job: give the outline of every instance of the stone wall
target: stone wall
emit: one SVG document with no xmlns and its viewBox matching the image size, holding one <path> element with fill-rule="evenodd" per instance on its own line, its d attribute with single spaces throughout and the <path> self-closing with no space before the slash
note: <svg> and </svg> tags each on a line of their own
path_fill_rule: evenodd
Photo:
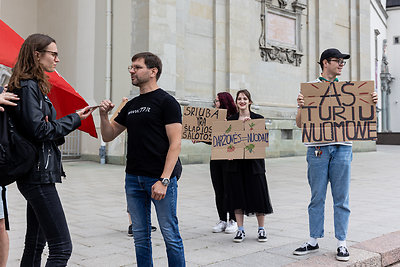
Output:
<svg viewBox="0 0 400 267">
<path fill-rule="evenodd" d="M 230 92 L 234 97 L 238 90 L 245 88 L 251 92 L 254 103 L 253 110 L 265 116 L 270 133 L 270 146 L 267 150 L 267 157 L 279 157 L 305 154 L 305 149 L 301 141 L 301 131 L 295 126 L 296 98 L 299 91 L 300 83 L 315 79 L 320 73 L 318 62 L 320 53 L 326 48 L 335 47 L 353 55 L 340 78 L 344 80 L 370 80 L 369 4 L 358 0 L 322 1 L 286 1 L 286 6 L 280 5 L 278 0 L 208 0 L 144 1 L 132 0 L 132 41 L 131 54 L 144 50 L 152 51 L 162 58 L 164 65 L 163 74 L 159 81 L 160 86 L 173 94 L 182 105 L 205 106 L 210 107 L 216 94 L 221 91 Z M 262 24 L 262 13 L 267 17 L 270 13 L 296 19 L 294 31 L 283 31 L 294 33 L 295 45 L 283 42 L 272 42 L 301 55 L 301 63 L 297 65 L 284 61 L 274 60 L 265 61 L 261 54 L 260 41 L 264 26 L 268 36 L 268 24 Z M 188 140 L 183 140 L 181 156 L 184 163 L 192 163 L 207 162 L 210 157 L 210 146 L 203 144 L 193 144 Z M 362 142 L 354 145 L 357 151 L 376 149 L 374 143 Z M 109 144 L 109 151 L 115 150 L 120 153 L 125 150 Z M 131 89 L 131 97 L 138 93 L 137 89 Z M 114 27 L 114 31 L 119 32 L 124 29 Z M 279 25 L 275 26 L 275 31 L 279 31 Z M 288 54 L 280 53 L 281 58 Z"/>
<path fill-rule="evenodd" d="M 245 88 L 251 92 L 253 100 L 252 109 L 266 118 L 270 134 L 270 146 L 267 150 L 267 157 L 278 157 L 304 154 L 305 149 L 300 140 L 301 132 L 295 125 L 296 99 L 301 83 L 315 79 L 320 73 L 318 62 L 321 51 L 330 47 L 338 47 L 342 52 L 351 53 L 351 58 L 343 71 L 342 80 L 371 80 L 370 45 L 370 1 L 350 0 L 322 1 L 318 0 L 124 0 L 113 1 L 112 14 L 112 72 L 110 97 L 117 106 L 124 95 L 132 97 L 138 94 L 138 89 L 131 86 L 127 67 L 133 54 L 143 51 L 150 51 L 158 54 L 163 61 L 163 73 L 158 84 L 175 96 L 182 106 L 186 105 L 210 107 L 217 92 L 226 91 L 234 95 L 239 90 Z M 3 20 L 24 36 L 34 31 L 51 33 L 58 41 L 61 57 L 60 72 L 90 103 L 99 102 L 105 97 L 106 1 L 79 1 L 17 0 L 0 0 L 0 13 Z M 210 147 L 204 144 L 193 145 L 190 140 L 183 140 L 181 156 L 184 162 L 207 162 L 210 156 Z M 97 160 L 100 141 L 81 133 L 81 154 L 86 158 Z M 124 162 L 126 137 L 122 136 L 107 145 L 109 160 L 113 162 Z M 32 24 L 16 20 L 13 14 L 18 14 L 23 3 L 27 3 L 33 12 L 26 17 Z M 355 143 L 356 150 L 373 150 L 376 146 L 367 142 Z M 95 113 L 95 124 L 99 126 L 98 113 Z M 54 14 L 47 18 L 42 14 Z"/>
</svg>

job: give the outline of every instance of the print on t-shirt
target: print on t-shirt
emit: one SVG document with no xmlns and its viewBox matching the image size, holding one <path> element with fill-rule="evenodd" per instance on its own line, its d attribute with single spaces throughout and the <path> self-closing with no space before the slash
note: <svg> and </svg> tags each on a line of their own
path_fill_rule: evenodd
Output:
<svg viewBox="0 0 400 267">
<path fill-rule="evenodd" d="M 141 108 L 134 110 L 129 111 L 128 114 L 128 115 L 135 114 L 139 113 L 150 112 L 150 107 L 141 107 Z"/>
<path fill-rule="evenodd" d="M 163 171 L 169 147 L 169 140 L 166 131 L 166 125 L 174 123 L 182 123 L 181 109 L 179 104 L 176 99 L 160 88 L 156 90 L 145 94 L 141 94 L 131 100 L 124 106 L 116 117 L 114 121 L 127 128 L 128 137 L 126 171 L 128 174 L 159 178 Z"/>
</svg>

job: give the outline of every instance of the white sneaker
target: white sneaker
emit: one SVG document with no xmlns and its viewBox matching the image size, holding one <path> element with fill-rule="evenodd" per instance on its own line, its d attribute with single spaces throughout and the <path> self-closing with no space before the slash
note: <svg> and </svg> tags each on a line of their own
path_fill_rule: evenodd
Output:
<svg viewBox="0 0 400 267">
<path fill-rule="evenodd" d="M 230 220 L 227 224 L 226 228 L 225 229 L 225 233 L 230 234 L 235 233 L 237 230 L 238 229 L 237 222 L 233 220 Z"/>
<path fill-rule="evenodd" d="M 224 221 L 219 221 L 213 228 L 213 232 L 216 233 L 222 232 L 225 231 L 226 227 L 227 227 L 227 223 Z"/>
</svg>

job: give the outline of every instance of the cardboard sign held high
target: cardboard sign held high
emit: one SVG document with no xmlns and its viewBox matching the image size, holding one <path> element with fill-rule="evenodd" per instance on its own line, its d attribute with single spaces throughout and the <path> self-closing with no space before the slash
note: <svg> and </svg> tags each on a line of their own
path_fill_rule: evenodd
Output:
<svg viewBox="0 0 400 267">
<path fill-rule="evenodd" d="M 237 120 L 233 121 L 214 122 L 212 136 L 212 149 L 211 158 L 212 160 L 225 159 L 252 159 L 265 158 L 265 147 L 269 146 L 268 139 L 269 135 L 268 130 L 265 129 L 265 119 L 254 119 L 245 122 Z"/>
<path fill-rule="evenodd" d="M 224 121 L 226 118 L 227 110 L 225 109 L 208 108 L 200 107 L 194 107 L 188 106 L 183 108 L 182 127 L 182 139 L 188 139 L 192 140 L 201 141 L 211 142 L 213 126 L 213 122 L 218 121 Z"/>
<path fill-rule="evenodd" d="M 301 92 L 304 97 L 304 105 L 301 110 L 302 142 L 332 142 L 345 141 L 368 140 L 376 140 L 377 136 L 376 127 L 376 107 L 372 100 L 371 92 L 374 92 L 374 81 L 363 81 L 359 82 L 342 82 L 320 83 L 301 83 Z"/>
</svg>

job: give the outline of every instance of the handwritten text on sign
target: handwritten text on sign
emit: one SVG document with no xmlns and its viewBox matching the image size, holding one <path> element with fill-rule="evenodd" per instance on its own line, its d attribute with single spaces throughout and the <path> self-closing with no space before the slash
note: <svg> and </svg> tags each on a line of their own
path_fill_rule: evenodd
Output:
<svg viewBox="0 0 400 267">
<path fill-rule="evenodd" d="M 248 159 L 265 158 L 265 149 L 268 145 L 268 132 L 265 128 L 265 119 L 255 119 L 244 122 L 240 120 L 217 122 L 213 123 L 212 152 L 211 159 Z"/>
<path fill-rule="evenodd" d="M 301 92 L 304 97 L 304 105 L 301 111 L 302 137 L 303 142 L 331 142 L 344 141 L 367 140 L 376 140 L 377 136 L 376 129 L 376 107 L 372 100 L 371 94 L 374 90 L 374 81 L 362 81 L 360 82 L 301 83 Z"/>
<path fill-rule="evenodd" d="M 182 129 L 182 138 L 191 140 L 211 142 L 212 134 L 212 125 L 214 121 L 222 121 L 226 119 L 227 109 L 221 109 L 198 107 L 194 107 L 188 106 L 183 108 Z"/>
</svg>

